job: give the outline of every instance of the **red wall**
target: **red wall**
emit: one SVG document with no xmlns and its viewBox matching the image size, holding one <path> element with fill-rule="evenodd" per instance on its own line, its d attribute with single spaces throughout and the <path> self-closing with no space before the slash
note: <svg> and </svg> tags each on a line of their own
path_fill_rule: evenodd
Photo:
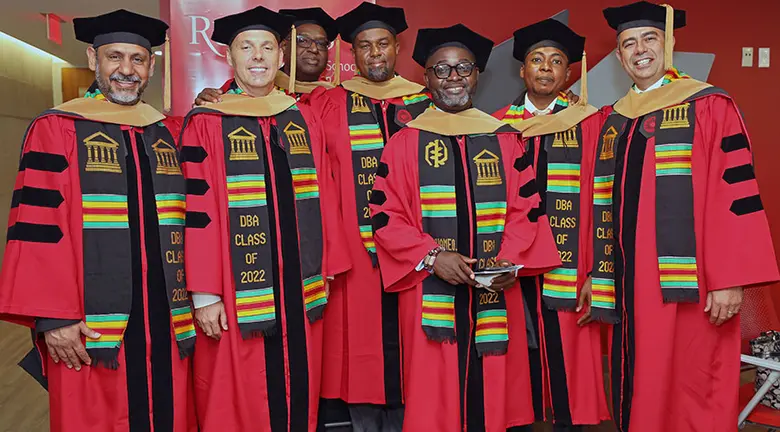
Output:
<svg viewBox="0 0 780 432">
<path fill-rule="evenodd" d="M 673 0 L 670 4 L 688 12 L 686 27 L 676 32 L 677 51 L 714 53 L 716 57 L 708 82 L 727 90 L 743 111 L 753 144 L 757 175 L 764 205 L 768 214 L 778 256 L 780 256 L 780 186 L 780 167 L 772 167 L 776 164 L 780 165 L 780 131 L 768 107 L 780 103 L 780 88 L 777 79 L 780 66 L 780 34 L 777 30 L 777 20 L 780 16 L 780 3 L 775 0 L 743 0 L 723 4 L 710 0 Z M 615 32 L 607 26 L 602 14 L 602 8 L 633 2 L 626 0 L 549 0 L 541 2 L 521 2 L 517 0 L 377 0 L 378 5 L 404 7 L 411 28 L 401 35 L 402 51 L 399 72 L 410 78 L 421 80 L 422 69 L 411 60 L 411 52 L 419 27 L 442 27 L 461 22 L 498 43 L 509 38 L 516 29 L 553 15 L 565 9 L 569 9 L 569 24 L 577 32 L 587 37 L 586 49 L 591 67 L 616 47 Z M 773 53 L 771 67 L 762 70 L 756 67 L 759 47 L 769 47 Z M 741 50 L 742 46 L 754 48 L 754 68 L 741 68 Z M 572 68 L 572 80 L 579 79 L 579 68 Z M 780 299 L 780 290 L 773 290 L 776 301 Z"/>
</svg>

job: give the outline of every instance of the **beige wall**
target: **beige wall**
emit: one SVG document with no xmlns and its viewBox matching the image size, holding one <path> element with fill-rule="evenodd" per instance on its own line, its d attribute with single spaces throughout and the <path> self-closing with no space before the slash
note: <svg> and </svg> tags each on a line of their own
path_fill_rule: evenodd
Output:
<svg viewBox="0 0 780 432">
<path fill-rule="evenodd" d="M 53 83 L 52 72 L 53 58 L 26 48 L 19 43 L 8 38 L 0 38 L 0 125 L 0 222 L 0 258 L 5 246 L 6 228 L 13 187 L 17 171 L 22 138 L 27 126 L 36 115 L 52 106 Z M 26 328 L 2 322 L 0 326 L 0 371 L 4 384 L 0 390 L 0 413 L 0 431 L 20 431 L 43 432 L 48 430 L 48 416 L 47 393 L 16 364 L 30 349 L 30 333 Z"/>
<path fill-rule="evenodd" d="M 7 38 L 0 38 L 0 94 L 2 98 L 0 105 L 0 222 L 0 257 L 5 247 L 6 226 L 14 181 L 16 176 L 22 139 L 27 126 L 36 115 L 52 106 L 52 57 L 27 49 L 19 43 Z"/>
</svg>

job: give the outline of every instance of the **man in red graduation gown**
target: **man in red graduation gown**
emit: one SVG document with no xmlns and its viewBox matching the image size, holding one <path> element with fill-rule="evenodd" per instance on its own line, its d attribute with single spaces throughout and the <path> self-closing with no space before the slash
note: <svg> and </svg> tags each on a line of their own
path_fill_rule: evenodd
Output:
<svg viewBox="0 0 780 432">
<path fill-rule="evenodd" d="M 542 274 L 561 264 L 538 193 L 524 193 L 534 187 L 532 164 L 524 155 L 515 131 L 487 114 L 470 107 L 480 71 L 484 71 L 493 43 L 460 24 L 448 28 L 419 30 L 412 58 L 426 69 L 425 80 L 434 104 L 389 141 L 380 163 L 371 199 L 374 233 L 385 290 L 398 293 L 403 346 L 405 402 L 404 431 L 501 431 L 533 422 L 524 300 L 516 278 L 517 268 L 477 281 L 474 272 L 521 264 L 520 275 Z"/>
<path fill-rule="evenodd" d="M 344 276 L 334 280 L 331 301 L 325 315 L 325 341 L 323 383 L 323 398 L 340 399 L 349 403 L 353 425 L 359 431 L 399 431 L 402 421 L 401 358 L 397 295 L 383 291 L 377 262 L 369 212 L 369 200 L 379 162 L 385 143 L 409 121 L 423 111 L 431 103 L 422 86 L 394 74 L 399 46 L 397 36 L 407 28 L 404 11 L 399 8 L 388 8 L 369 3 L 363 3 L 337 20 L 342 39 L 352 44 L 352 51 L 360 75 L 331 90 L 317 89 L 311 103 L 321 117 L 325 129 L 327 145 L 340 195 L 342 216 L 344 220 L 347 246 L 353 261 L 353 268 Z"/>
<path fill-rule="evenodd" d="M 322 315 L 327 303 L 327 279 L 348 269 L 349 264 L 342 251 L 336 192 L 331 185 L 332 176 L 324 150 L 322 129 L 310 110 L 274 87 L 274 76 L 283 57 L 278 44 L 292 26 L 292 19 L 261 7 L 216 20 L 212 39 L 228 46 L 227 58 L 235 73 L 234 85 L 221 103 L 193 110 L 186 119 L 182 135 L 182 155 L 188 185 L 185 254 L 191 261 L 186 268 L 191 272 L 188 287 L 193 294 L 196 321 L 206 337 L 199 338 L 194 363 L 195 399 L 201 430 L 313 431 L 316 427 L 320 385 L 322 340 Z"/>
<path fill-rule="evenodd" d="M 278 12 L 293 17 L 296 31 L 296 38 L 290 33 L 280 43 L 281 49 L 286 60 L 276 75 L 275 82 L 276 87 L 295 97 L 302 102 L 308 102 L 310 95 L 316 88 L 321 87 L 328 89 L 333 88 L 335 84 L 320 79 L 328 63 L 328 47 L 338 36 L 336 21 L 320 7 L 298 9 L 282 9 Z M 219 89 L 207 88 L 200 92 L 195 101 L 196 105 L 219 102 L 222 94 L 230 91 L 234 79 L 230 79 Z M 292 56 L 293 49 L 296 54 L 294 79 L 292 76 Z M 337 81 L 340 74 L 338 68 L 335 76 Z M 340 66 L 337 59 L 336 67 Z"/>
<path fill-rule="evenodd" d="M 587 105 L 587 89 L 583 85 L 583 97 L 573 105 L 563 92 L 570 73 L 570 65 L 582 60 L 583 79 L 587 71 L 583 55 L 585 39 L 557 20 L 547 19 L 518 30 L 514 34 L 514 57 L 523 63 L 520 72 L 528 90 L 513 103 L 493 115 L 523 131 L 524 147 L 531 157 L 543 206 L 549 219 L 563 265 L 543 276 L 522 278 L 520 282 L 526 297 L 533 306 L 530 310 L 541 349 L 529 351 L 536 420 L 545 420 L 549 407 L 555 431 L 580 430 L 578 425 L 597 424 L 609 418 L 603 383 L 600 325 L 589 323 L 591 285 L 588 276 L 591 267 L 590 258 L 592 199 L 592 167 L 596 141 L 601 128 L 601 117 L 592 106 Z M 534 188 L 524 192 L 530 194 L 536 192 Z"/>
<path fill-rule="evenodd" d="M 25 135 L 19 170 L 15 184 L 5 254 L 0 277 L 0 318 L 33 328 L 34 342 L 39 350 L 49 392 L 51 431 L 195 431 L 197 427 L 189 400 L 191 384 L 189 370 L 195 335 L 183 267 L 184 183 L 175 142 L 180 126 L 141 101 L 141 96 L 154 70 L 152 47 L 165 43 L 166 23 L 121 9 L 101 16 L 73 19 L 76 39 L 90 44 L 86 53 L 96 79 L 84 98 L 73 100 L 43 113 L 35 119 Z"/>
<path fill-rule="evenodd" d="M 744 289 L 780 280 L 767 221 L 755 177 L 749 138 L 737 105 L 724 91 L 690 78 L 672 67 L 673 29 L 685 26 L 685 12 L 644 2 L 604 10 L 605 19 L 618 35 L 618 60 L 635 83 L 626 96 L 604 110 L 606 114 L 595 159 L 593 293 L 614 294 L 614 302 L 593 303 L 592 313 L 618 323 L 613 329 L 611 365 L 614 417 L 620 431 L 736 431 L 738 407 L 740 332 L 739 311 Z"/>
</svg>

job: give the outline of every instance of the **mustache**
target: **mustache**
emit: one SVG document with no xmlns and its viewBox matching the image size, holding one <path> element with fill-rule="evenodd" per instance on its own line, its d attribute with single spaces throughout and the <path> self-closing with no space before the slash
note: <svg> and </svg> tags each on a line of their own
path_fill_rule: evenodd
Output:
<svg viewBox="0 0 780 432">
<path fill-rule="evenodd" d="M 375 57 L 369 58 L 367 62 L 368 64 L 376 62 L 387 62 L 386 58 L 383 56 L 378 56 L 380 57 Z M 370 64 L 369 66 L 371 66 Z"/>
<path fill-rule="evenodd" d="M 448 89 L 454 87 L 462 87 L 467 90 L 471 87 L 468 82 L 467 80 L 463 79 L 455 81 L 446 81 L 442 84 L 442 88 L 444 89 Z"/>
<path fill-rule="evenodd" d="M 138 83 L 142 82 L 141 78 L 136 75 L 127 75 L 123 74 L 120 72 L 116 72 L 112 74 L 111 74 L 109 78 L 112 81 L 139 82 Z"/>
</svg>

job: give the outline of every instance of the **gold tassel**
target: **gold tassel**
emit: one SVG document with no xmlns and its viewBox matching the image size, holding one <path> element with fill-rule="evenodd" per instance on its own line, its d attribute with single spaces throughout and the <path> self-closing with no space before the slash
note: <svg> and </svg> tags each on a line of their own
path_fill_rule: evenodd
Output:
<svg viewBox="0 0 780 432">
<path fill-rule="evenodd" d="M 291 37 L 290 70 L 288 90 L 289 94 L 295 94 L 296 71 L 297 67 L 297 31 L 295 25 L 293 25 L 291 31 Z"/>
<path fill-rule="evenodd" d="M 674 11 L 673 7 L 667 4 L 662 5 L 666 8 L 666 14 L 665 27 L 664 64 L 665 71 L 670 71 L 673 67 L 673 60 L 674 38 L 673 32 L 674 30 Z"/>
<path fill-rule="evenodd" d="M 334 67 L 335 67 L 333 83 L 336 86 L 340 85 L 340 54 L 341 50 L 340 43 L 340 37 L 337 36 L 335 43 L 335 52 L 336 50 L 335 56 Z"/>
<path fill-rule="evenodd" d="M 172 81 L 171 76 L 171 66 L 170 45 L 170 41 L 167 33 L 164 45 L 164 78 L 163 101 L 163 109 L 165 113 L 170 113 L 172 103 L 171 96 L 171 85 Z"/>
<path fill-rule="evenodd" d="M 581 63 L 581 93 L 579 102 L 583 106 L 588 106 L 588 88 L 587 75 L 588 71 L 587 62 L 586 52 L 584 50 L 583 53 Z"/>
</svg>

